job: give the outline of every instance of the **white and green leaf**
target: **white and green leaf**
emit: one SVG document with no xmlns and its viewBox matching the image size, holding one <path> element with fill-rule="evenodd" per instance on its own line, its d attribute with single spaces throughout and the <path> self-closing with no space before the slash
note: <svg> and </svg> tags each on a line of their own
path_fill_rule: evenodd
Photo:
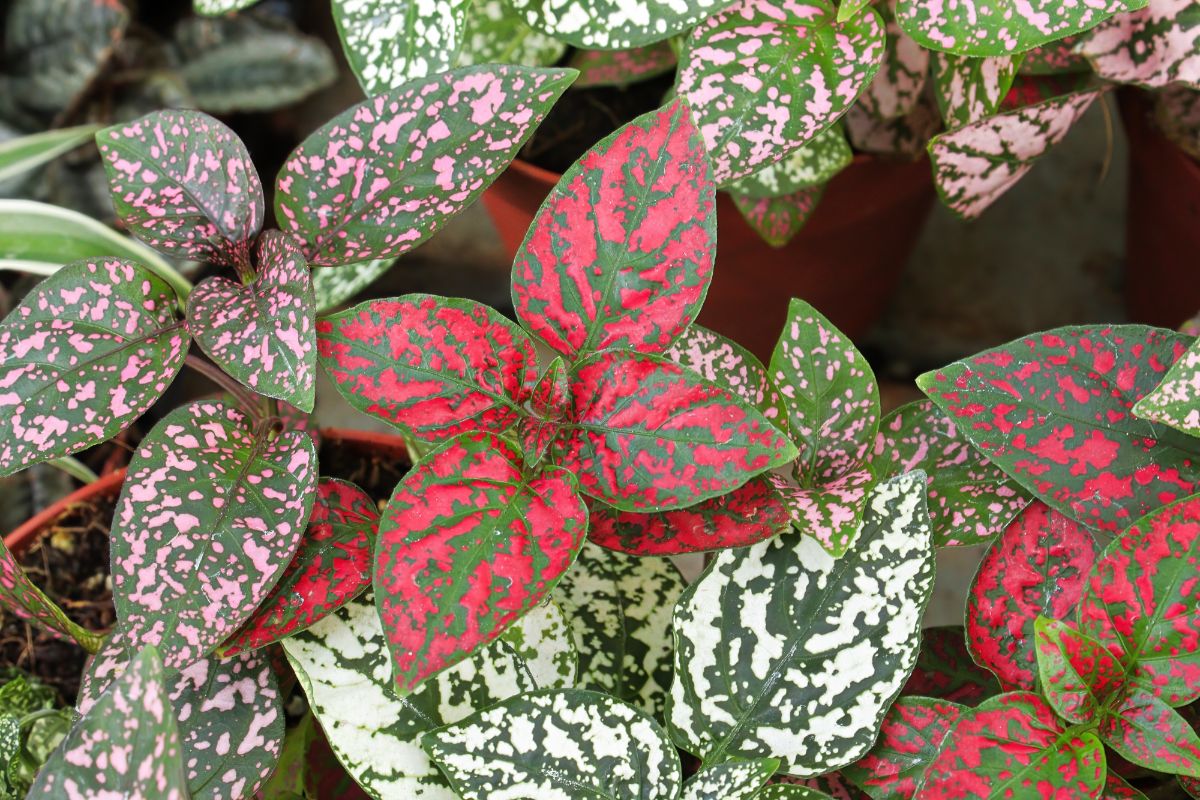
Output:
<svg viewBox="0 0 1200 800">
<path fill-rule="evenodd" d="M 500 638 L 524 663 L 537 687 L 541 689 L 553 689 L 570 688 L 575 685 L 578 669 L 578 655 L 570 622 L 560 607 L 550 599 L 533 609 L 501 634 Z"/>
<path fill-rule="evenodd" d="M 398 87 L 412 79 L 430 76 L 450 69 L 461 46 L 469 0 L 332 0 L 333 14 L 349 65 L 369 97 Z"/>
</svg>

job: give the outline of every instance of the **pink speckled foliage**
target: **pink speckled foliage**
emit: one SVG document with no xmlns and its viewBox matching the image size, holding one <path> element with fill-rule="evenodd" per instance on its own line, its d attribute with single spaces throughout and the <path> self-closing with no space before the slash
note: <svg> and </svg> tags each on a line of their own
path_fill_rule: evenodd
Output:
<svg viewBox="0 0 1200 800">
<path fill-rule="evenodd" d="M 291 155 L 278 174 L 275 205 L 280 228 L 303 239 L 312 266 L 335 266 L 399 255 L 431 237 L 453 215 L 470 204 L 500 174 L 576 74 L 571 70 L 489 65 L 459 69 L 410 82 L 349 109 L 313 133 Z"/>
<path fill-rule="evenodd" d="M 746 222 L 754 230 L 771 246 L 782 247 L 791 241 L 804 226 L 815 210 L 824 191 L 823 185 L 799 190 L 795 192 L 774 197 L 755 197 L 740 193 L 732 193 L 732 200 Z"/>
<path fill-rule="evenodd" d="M 669 42 L 661 42 L 641 47 L 618 50 L 577 50 L 570 59 L 569 66 L 579 71 L 579 76 L 574 85 L 577 88 L 600 86 L 622 86 L 668 72 L 676 66 L 677 61 L 675 51 Z"/>
<path fill-rule="evenodd" d="M 245 621 L 267 595 L 296 550 L 313 502 L 316 482 L 316 456 L 311 438 L 297 431 L 276 432 L 266 423 L 253 428 L 244 413 L 221 403 L 201 401 L 171 412 L 146 436 L 134 457 L 114 515 L 112 542 L 114 600 L 122 628 L 135 643 L 157 645 L 168 668 L 182 669 L 209 653 Z"/>
<path fill-rule="evenodd" d="M 255 280 L 247 285 L 216 275 L 201 282 L 188 297 L 187 327 L 199 345 L 222 369 L 259 394 L 284 400 L 304 411 L 311 412 L 315 398 L 316 343 L 314 294 L 309 268 L 297 241 L 278 231 L 267 231 L 260 237 L 256 250 Z"/>
<path fill-rule="evenodd" d="M 940 112 L 948 127 L 953 128 L 978 122 L 996 111 L 1009 92 L 1018 69 L 1024 62 L 1020 57 L 1000 56 L 979 58 L 942 53 L 933 53 L 934 88 Z"/>
<path fill-rule="evenodd" d="M 884 60 L 874 78 L 858 98 L 857 105 L 877 119 L 888 120 L 903 117 L 910 113 L 919 101 L 927 81 L 931 53 L 919 45 L 901 29 L 894 17 L 895 8 L 898 0 L 889 0 L 878 8 L 886 24 L 887 44 Z"/>
<path fill-rule="evenodd" d="M 1097 27 L 1079 45 L 1078 51 L 1090 61 L 1097 74 L 1108 80 L 1158 89 L 1172 83 L 1182 83 L 1200 89 L 1200 6 L 1190 0 L 1149 0 L 1145 7 L 1132 13 L 1117 16 Z"/>
<path fill-rule="evenodd" d="M 697 26 L 685 41 L 675 90 L 688 102 L 712 159 L 715 179 L 719 184 L 744 177 L 800 148 L 843 115 L 876 74 L 885 56 L 885 29 L 879 15 L 869 8 L 845 23 L 836 22 L 834 5 L 826 0 L 743 0 Z"/>
<path fill-rule="evenodd" d="M 118 217 L 130 232 L 154 248 L 169 255 L 230 265 L 248 265 L 251 243 L 261 227 L 264 210 L 263 188 L 243 142 L 224 124 L 200 111 L 157 111 L 138 120 L 113 126 L 97 134 L 97 142 L 109 179 L 111 194 Z"/>
<path fill-rule="evenodd" d="M 87 649 L 94 650 L 99 646 L 100 638 L 98 634 L 87 631 L 77 624 L 31 580 L 7 547 L 0 541 L 0 604 L 8 611 L 20 618 L 35 624 L 51 633 L 56 638 L 77 641 Z"/>
</svg>

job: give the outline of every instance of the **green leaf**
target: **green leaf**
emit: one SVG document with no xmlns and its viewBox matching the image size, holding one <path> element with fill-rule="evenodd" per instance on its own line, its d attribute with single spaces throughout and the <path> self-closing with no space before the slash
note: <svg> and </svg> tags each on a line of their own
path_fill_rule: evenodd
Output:
<svg viewBox="0 0 1200 800">
<path fill-rule="evenodd" d="M 1022 61 L 1021 57 L 1001 56 L 980 58 L 935 52 L 932 57 L 934 88 L 939 110 L 947 126 L 953 128 L 977 122 L 997 111 L 1012 85 Z"/>
<path fill-rule="evenodd" d="M 871 495 L 855 545 L 838 560 L 829 555 L 813 538 L 788 533 L 746 549 L 719 552 L 703 577 L 684 593 L 675 610 L 675 677 L 666 716 L 674 742 L 712 764 L 731 756 L 780 758 L 783 772 L 801 776 L 819 775 L 854 762 L 871 748 L 884 715 L 917 661 L 920 619 L 932 591 L 934 567 L 930 525 L 925 506 L 925 475 L 913 473 L 879 485 Z"/>
<path fill-rule="evenodd" d="M 265 784 L 260 788 L 258 800 L 306 800 L 305 789 L 309 771 L 308 754 L 315 732 L 315 716 L 310 710 L 293 726 L 287 729 L 277 767 Z"/>
<path fill-rule="evenodd" d="M 500 640 L 512 650 L 524 663 L 537 687 L 541 689 L 562 689 L 576 686 L 579 657 L 572 626 L 560 605 L 549 599 L 534 608 L 501 634 Z"/>
<path fill-rule="evenodd" d="M 1099 733 L 1105 743 L 1128 761 L 1161 772 L 1200 778 L 1200 738 L 1185 718 L 1154 691 L 1132 682 L 1116 702 L 1109 706 L 1100 722 Z"/>
<path fill-rule="evenodd" d="M 463 43 L 456 65 L 463 66 L 491 63 L 505 63 L 529 66 L 552 66 L 558 62 L 566 50 L 566 44 L 525 24 L 521 17 L 512 11 L 504 0 L 474 0 L 468 9 L 465 30 L 461 38 Z"/>
<path fill-rule="evenodd" d="M 661 718 L 672 675 L 671 612 L 687 584 L 669 559 L 654 557 L 637 557 L 610 551 L 589 543 L 585 546 L 552 595 L 570 620 L 579 656 L 577 687 L 606 693 L 635 706 L 657 718 Z"/>
<path fill-rule="evenodd" d="M 213 113 L 224 114 L 236 111 L 260 111 L 288 106 L 329 85 L 336 79 L 337 69 L 333 56 L 322 40 L 303 34 L 280 18 L 238 15 L 216 19 L 184 18 L 174 30 L 174 47 L 179 60 L 178 74 L 195 104 Z"/>
<path fill-rule="evenodd" d="M 284 640 L 283 647 L 317 719 L 328 738 L 334 753 L 349 774 L 376 800 L 453 800 L 449 785 L 418 745 L 422 733 L 442 725 L 456 722 L 503 699 L 535 688 L 519 659 L 502 643 L 493 644 L 477 655 L 427 681 L 419 690 L 399 699 L 394 693 L 391 662 L 386 641 L 372 597 L 366 596 L 353 601 L 309 629 Z"/>
<path fill-rule="evenodd" d="M 734 760 L 702 769 L 686 782 L 679 800 L 751 800 L 759 795 L 759 790 L 778 768 L 779 762 L 774 759 L 759 759 L 755 760 Z"/>
<path fill-rule="evenodd" d="M 103 442 L 129 426 L 160 398 L 182 367 L 190 341 L 176 312 L 178 300 L 170 285 L 134 262 L 112 259 L 84 260 L 68 265 L 39 284 L 0 325 L 0 455 L 0 475 L 7 475 L 30 465 L 65 456 Z"/>
<path fill-rule="evenodd" d="M 1187 352 L 1172 365 L 1156 388 L 1137 401 L 1133 408 L 1134 416 L 1173 428 L 1194 437 L 1200 435 L 1200 380 L 1200 339 L 1191 344 Z"/>
<path fill-rule="evenodd" d="M 650 0 L 634 5 L 624 0 L 508 0 L 508 5 L 532 27 L 578 48 L 591 48 L 609 50 L 624 50 L 668 39 L 692 27 L 708 16 L 730 5 L 735 0 L 691 0 L 685 4 L 667 0 Z"/>
<path fill-rule="evenodd" d="M 505 701 L 463 721 L 426 734 L 421 744 L 445 773 L 458 794 L 466 800 L 488 800 L 495 797 L 594 797 L 609 800 L 676 800 L 680 789 L 681 771 L 677 753 L 658 724 L 636 708 L 606 695 L 579 690 L 531 692 Z"/>
<path fill-rule="evenodd" d="M 417 0 L 332 0 L 333 15 L 347 60 L 367 95 L 371 96 L 394 89 L 411 80 L 444 72 L 453 65 L 461 44 L 470 0 L 434 0 L 428 3 Z"/>
<path fill-rule="evenodd" d="M 753 800 L 833 800 L 831 795 L 805 785 L 795 784 L 774 784 L 765 787 L 753 796 Z"/>
<path fill-rule="evenodd" d="M 1060 716 L 1073 723 L 1088 724 L 1096 720 L 1104 704 L 1112 693 L 1120 688 L 1125 678 L 1125 667 L 1098 641 L 1080 632 L 1066 622 L 1039 616 L 1034 625 L 1036 654 L 1041 692 Z"/>
<path fill-rule="evenodd" d="M 11 776 L 18 765 L 21 748 L 21 740 L 19 719 L 13 715 L 0 716 L 0 796 L 6 800 L 15 800 L 19 790 Z"/>
<path fill-rule="evenodd" d="M 329 313 L 388 272 L 396 263 L 397 258 L 390 258 L 361 262 L 340 267 L 328 267 L 312 269 L 311 274 L 315 298 L 315 308 L 318 315 Z"/>
<path fill-rule="evenodd" d="M 871 4 L 871 0 L 841 0 L 838 6 L 837 19 L 838 22 L 844 22 L 859 13 L 865 8 Z"/>
<path fill-rule="evenodd" d="M 156 798 L 164 800 L 184 800 L 189 797 L 181 753 L 180 736 L 166 691 L 162 662 L 153 647 L 146 647 L 79 722 L 41 770 L 29 794 L 29 798 L 100 797 Z"/>
<path fill-rule="evenodd" d="M 820 188 L 853 161 L 853 152 L 839 125 L 834 125 L 819 134 L 806 144 L 782 160 L 764 167 L 745 177 L 734 181 L 724 188 L 736 195 L 743 195 L 754 198 L 780 198 L 807 189 Z"/>
<path fill-rule="evenodd" d="M 0 183 L 8 181 L 53 160 L 59 156 L 68 152 L 91 139 L 100 126 L 90 124 L 27 135 L 0 143 Z"/>
</svg>

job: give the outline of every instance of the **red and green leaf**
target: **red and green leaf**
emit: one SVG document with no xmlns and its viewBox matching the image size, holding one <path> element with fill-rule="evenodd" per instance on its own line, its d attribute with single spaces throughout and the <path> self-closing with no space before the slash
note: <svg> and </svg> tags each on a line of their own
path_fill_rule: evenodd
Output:
<svg viewBox="0 0 1200 800">
<path fill-rule="evenodd" d="M 1136 683 L 1131 683 L 1118 702 L 1112 704 L 1100 723 L 1099 732 L 1105 743 L 1130 762 L 1161 772 L 1200 778 L 1200 738 L 1185 718 L 1156 693 Z"/>
<path fill-rule="evenodd" d="M 697 316 L 711 279 L 716 239 L 715 192 L 704 147 L 685 104 L 679 101 L 637 118 L 597 144 L 567 171 L 542 205 L 514 261 L 512 283 L 513 305 L 523 326 L 571 362 L 596 351 L 620 348 L 655 354 L 663 352 Z"/>
<path fill-rule="evenodd" d="M 539 464 L 570 411 L 570 378 L 568 369 L 561 357 L 556 357 L 543 373 L 531 391 L 525 406 L 525 413 L 518 422 L 517 435 L 527 462 L 531 465 Z"/>
<path fill-rule="evenodd" d="M 1113 772 L 1110 765 L 1105 785 L 1098 796 L 1099 800 L 1147 800 L 1146 795 L 1132 786 L 1121 777 Z"/>
<path fill-rule="evenodd" d="M 0 475 L 8 475 L 27 466 L 74 453 L 114 437 L 150 408 L 170 385 L 185 360 L 189 341 L 177 316 L 177 296 L 165 281 L 133 262 L 116 259 L 87 259 L 69 264 L 38 284 L 0 324 Z"/>
<path fill-rule="evenodd" d="M 1088 72 L 1091 68 L 1086 58 L 1075 51 L 1083 37 L 1079 35 L 1066 37 L 1031 50 L 1024 54 L 1020 66 L 1020 73 L 1024 75 L 1051 75 L 1067 73 Z"/>
<path fill-rule="evenodd" d="M 412 81 L 351 108 L 312 134 L 291 155 L 277 176 L 276 217 L 281 228 L 305 241 L 310 262 L 315 266 L 335 266 L 390 257 L 408 251 L 436 233 L 449 218 L 472 203 L 503 170 L 576 74 L 571 70 L 489 65 L 459 69 Z"/>
<path fill-rule="evenodd" d="M 1172 706 L 1180 706 L 1200 697 L 1200 586 L 1195 577 L 1200 559 L 1200 496 L 1194 496 L 1165 507 L 1139 521 L 1107 547 L 1092 572 L 1079 612 L 1080 630 L 1103 643 L 1125 662 L 1131 678 Z"/>
<path fill-rule="evenodd" d="M 1097 549 L 1091 533 L 1069 518 L 1035 501 L 1011 523 L 988 549 L 971 586 L 967 602 L 966 625 L 968 647 L 977 662 L 994 672 L 1004 687 L 1033 690 L 1037 676 L 1034 625 L 1039 615 L 1054 619 L 1064 619 L 1076 609 L 1084 593 L 1091 569 L 1096 560 Z"/>
<path fill-rule="evenodd" d="M 108 177 L 112 199 L 118 218 L 133 235 L 167 255 L 232 265 L 249 265 L 250 246 L 262 225 L 265 204 L 261 183 L 247 150 L 235 133 L 218 120 L 195 110 L 158 111 L 132 122 L 115 125 L 97 134 L 97 142 Z"/>
<path fill-rule="evenodd" d="M 1067 729 L 1041 697 L 1031 693 L 1017 692 L 998 696 L 973 709 L 964 710 L 927 771 L 925 781 L 915 794 L 916 800 L 947 800 L 951 798 L 970 798 L 1063 797 L 1095 797 L 1105 782 L 1106 767 L 1101 743 L 1092 732 Z"/>
<path fill-rule="evenodd" d="M 1129 409 L 1160 382 L 1164 374 L 1186 349 L 1187 338 L 1168 331 L 1140 326 L 1066 327 L 1027 337 L 921 376 L 917 383 L 986 457 L 1054 509 L 1088 525 L 1106 530 L 1120 529 L 1154 509 L 1194 492 L 1200 484 L 1200 443 L 1174 431 L 1135 418 Z"/>
<path fill-rule="evenodd" d="M 550 459 L 577 476 L 582 492 L 624 511 L 663 511 L 687 507 L 738 488 L 753 476 L 788 462 L 796 452 L 790 441 L 757 409 L 740 400 L 727 390 L 659 357 L 623 351 L 610 351 L 587 358 L 573 369 L 571 391 L 573 408 L 560 436 L 551 447 Z"/>
<path fill-rule="evenodd" d="M 956 626 L 926 627 L 922 632 L 922 643 L 915 669 L 902 691 L 902 696 L 928 696 L 973 707 L 1001 690 L 993 674 L 976 664 L 969 653 L 963 628 Z"/>
<path fill-rule="evenodd" d="M 370 586 L 372 546 L 380 514 L 375 503 L 361 488 L 340 480 L 324 478 L 319 482 L 307 529 L 293 558 L 271 592 L 241 629 L 220 648 L 223 656 L 260 648 L 311 626 L 360 594 Z"/>
<path fill-rule="evenodd" d="M 532 342 L 521 329 L 493 310 L 474 301 L 415 294 L 370 301 L 317 321 L 318 359 L 343 397 L 356 409 L 379 418 L 420 440 L 439 441 L 460 433 L 478 430 L 503 432 L 516 422 L 536 376 L 536 355 Z"/>
<path fill-rule="evenodd" d="M 943 740 L 965 707 L 947 701 L 922 697 L 900 697 L 892 706 L 883 719 L 878 739 L 869 753 L 857 762 L 842 769 L 842 773 L 876 800 L 910 800 L 923 779 L 924 773 L 936 756 Z"/>
<path fill-rule="evenodd" d="M 783 247 L 802 229 L 815 210 L 824 190 L 822 185 L 775 197 L 758 197 L 736 192 L 730 196 L 746 223 L 766 242 L 773 247 Z"/>
<path fill-rule="evenodd" d="M 187 326 L 199 345 L 222 369 L 259 394 L 285 401 L 309 413 L 315 400 L 316 336 L 313 325 L 315 302 L 310 272 L 299 245 L 291 237 L 274 230 L 265 232 L 257 244 L 257 275 L 249 286 L 217 275 L 200 282 L 189 296 Z"/>
<path fill-rule="evenodd" d="M 73 640 L 90 652 L 95 652 L 101 643 L 101 635 L 87 630 L 71 620 L 64 610 L 48 597 L 42 591 L 30 578 L 7 547 L 0 540 L 0 604 L 21 619 L 34 623 L 50 632 L 57 638 Z"/>
<path fill-rule="evenodd" d="M 774 0 L 743 0 L 697 25 L 685 41 L 676 86 L 677 93 L 689 103 L 713 161 L 715 181 L 721 184 L 746 176 L 791 154 L 835 122 L 874 78 L 884 57 L 886 35 L 880 16 L 869 8 L 846 22 L 837 22 L 835 6 L 827 0 L 807 0 L 793 3 Z"/>
<path fill-rule="evenodd" d="M 570 474 L 553 468 L 527 479 L 519 450 L 491 434 L 479 432 L 456 438 L 424 458 L 400 481 L 381 521 L 376 548 L 374 582 L 375 598 L 393 659 L 395 681 L 400 692 L 408 693 L 433 675 L 465 659 L 542 600 L 574 560 L 586 534 L 587 510 Z"/>
<path fill-rule="evenodd" d="M 878 480 L 918 469 L 927 473 L 929 482 L 928 497 L 936 544 L 940 547 L 975 544 L 992 539 L 1030 500 L 1022 488 L 972 446 L 948 417 L 929 400 L 905 404 L 885 417 L 880 425 L 869 465 Z"/>
<path fill-rule="evenodd" d="M 1108 698 L 1123 685 L 1125 677 L 1125 667 L 1099 642 L 1083 634 L 1066 622 L 1040 617 L 1035 622 L 1035 644 L 1041 692 L 1060 716 L 1073 723 L 1086 724 L 1095 721 Z"/>
<path fill-rule="evenodd" d="M 642 47 L 616 50 L 575 50 L 567 65 L 579 71 L 579 76 L 574 85 L 577 89 L 600 86 L 623 86 L 669 72 L 676 67 L 677 59 L 674 49 L 669 42 L 664 41 Z"/>
<path fill-rule="evenodd" d="M 275 432 L 268 422 L 251 429 L 243 412 L 220 403 L 199 401 L 171 412 L 150 431 L 133 457 L 115 512 L 112 533 L 113 598 L 123 630 L 138 644 L 158 646 L 169 669 L 180 669 L 196 662 L 236 631 L 267 596 L 296 551 L 314 499 L 316 480 L 316 456 L 311 437 L 296 431 Z"/>
</svg>

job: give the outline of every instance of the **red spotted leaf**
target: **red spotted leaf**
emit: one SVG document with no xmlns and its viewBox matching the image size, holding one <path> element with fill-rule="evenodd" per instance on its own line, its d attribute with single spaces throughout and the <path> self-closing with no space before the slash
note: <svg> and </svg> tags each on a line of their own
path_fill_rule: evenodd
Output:
<svg viewBox="0 0 1200 800">
<path fill-rule="evenodd" d="M 798 486 L 784 476 L 772 473 L 769 478 L 796 529 L 816 539 L 829 553 L 839 556 L 846 552 L 856 539 L 868 492 L 875 480 L 870 470 L 862 469 L 847 474 L 815 489 Z"/>
<path fill-rule="evenodd" d="M 309 136 L 290 156 L 277 175 L 276 217 L 281 227 L 306 242 L 309 259 L 314 266 L 336 266 L 400 255 L 434 235 L 449 218 L 473 202 L 502 171 L 576 74 L 570 70 L 489 65 L 459 69 L 415 80 L 352 107 Z"/>
<path fill-rule="evenodd" d="M 966 626 L 968 647 L 977 662 L 993 671 L 1005 688 L 1034 689 L 1037 672 L 1034 633 L 1034 624 L 1039 615 L 1054 619 L 1064 619 L 1076 609 L 1084 593 L 1097 551 L 1092 535 L 1088 530 L 1036 500 L 1007 527 L 986 552 L 971 586 L 967 602 Z"/>
<path fill-rule="evenodd" d="M 218 120 L 195 110 L 158 111 L 132 122 L 119 124 L 97 133 L 97 142 L 108 177 L 112 198 L 118 218 L 133 235 L 158 250 L 177 257 L 235 265 L 249 265 L 250 245 L 262 225 L 265 204 L 261 183 L 247 150 L 235 133 Z"/>
<path fill-rule="evenodd" d="M 722 184 L 748 175 L 795 152 L 836 121 L 871 81 L 884 58 L 886 37 L 881 17 L 870 8 L 844 22 L 837 22 L 835 6 L 828 0 L 802 0 L 798 2 L 771 0 L 743 0 L 699 24 L 685 40 L 675 89 L 690 105 L 713 161 L 715 179 Z"/>
<path fill-rule="evenodd" d="M 324 478 L 319 482 L 307 529 L 294 556 L 272 591 L 242 628 L 220 650 L 226 656 L 242 651 L 257 649 L 311 626 L 360 594 L 370 586 L 372 545 L 380 514 L 375 502 L 360 488 L 344 481 Z"/>
<path fill-rule="evenodd" d="M 396 298 L 373 300 L 317 321 L 318 359 L 344 398 L 353 406 L 425 441 L 439 441 L 463 432 L 478 430 L 501 432 L 514 425 L 536 375 L 536 352 L 525 332 L 493 310 L 470 300 L 415 294 Z"/>
<path fill-rule="evenodd" d="M 910 403 L 893 411 L 881 423 L 871 455 L 870 467 L 879 481 L 917 469 L 925 471 L 929 481 L 928 498 L 936 545 L 940 547 L 975 544 L 992 539 L 1030 500 L 1019 485 L 986 459 L 961 434 L 953 422 L 932 403 L 926 400 Z"/>
<path fill-rule="evenodd" d="M 153 647 L 146 647 L 75 726 L 38 772 L 28 797 L 77 800 L 85 798 L 122 798 L 126 800 L 185 800 L 190 797 L 186 780 L 179 732 L 167 693 L 162 662 Z"/>
<path fill-rule="evenodd" d="M 1200 441 L 1134 417 L 1131 407 L 1154 388 L 1187 347 L 1187 338 L 1165 330 L 1133 326 L 1067 327 L 1027 337 L 919 377 L 918 384 L 985 456 L 1053 508 L 1090 526 L 1115 531 L 1170 501 L 1192 494 L 1200 483 Z"/>
<path fill-rule="evenodd" d="M 565 173 L 540 208 L 513 264 L 512 291 L 517 317 L 526 328 L 571 362 L 594 351 L 620 348 L 655 354 L 664 351 L 696 317 L 711 279 L 716 242 L 715 195 L 704 146 L 684 103 L 678 101 L 637 118 L 592 148 Z"/>
<path fill-rule="evenodd" d="M 876 800 L 910 800 L 923 779 L 925 770 L 934 759 L 943 740 L 965 707 L 947 701 L 922 697 L 900 697 L 891 707 L 883 720 L 878 739 L 869 753 L 854 764 L 843 768 L 842 773 Z"/>
<path fill-rule="evenodd" d="M 767 476 L 757 476 L 729 493 L 680 510 L 643 514 L 618 510 L 596 503 L 591 510 L 588 536 L 591 541 L 607 548 L 642 556 L 679 554 L 749 546 L 790 528 L 791 517 Z"/>
<path fill-rule="evenodd" d="M 990 799 L 1035 797 L 1046 798 L 1095 797 L 1105 782 L 1106 768 L 1101 743 L 1092 732 L 1080 730 L 1069 730 L 1040 696 L 1031 693 L 1017 692 L 998 696 L 973 709 L 964 710 L 927 771 L 925 780 L 914 796 L 918 800 L 948 800 L 952 798 Z"/>
<path fill-rule="evenodd" d="M 534 478 L 526 478 L 520 451 L 505 441 L 487 433 L 478 432 L 453 439 L 418 463 L 397 486 L 380 524 L 375 557 L 374 585 L 375 599 L 392 656 L 394 678 L 400 693 L 407 694 L 429 677 L 457 663 L 497 636 L 547 595 L 574 560 L 586 534 L 587 510 L 568 472 L 550 468 Z"/>
<path fill-rule="evenodd" d="M 1031 50 L 1024 54 L 1020 62 L 1020 73 L 1024 75 L 1050 75 L 1066 73 L 1086 72 L 1090 70 L 1090 66 L 1086 58 L 1078 53 L 1076 49 L 1083 37 L 1077 35 L 1066 37 Z"/>
<path fill-rule="evenodd" d="M 993 674 L 976 664 L 969 653 L 963 628 L 956 626 L 924 628 L 916 667 L 902 691 L 903 696 L 929 696 L 973 707 L 1001 690 Z"/>
<path fill-rule="evenodd" d="M 44 628 L 57 638 L 76 641 L 90 652 L 95 652 L 101 641 L 100 634 L 88 631 L 76 623 L 32 581 L 6 546 L 0 540 L 0 604 L 20 618 Z"/>
<path fill-rule="evenodd" d="M 1200 779 L 1179 775 L 1181 776 L 1177 776 L 1177 781 L 1188 797 L 1195 798 L 1200 798 Z"/>
<path fill-rule="evenodd" d="M 38 284 L 0 324 L 0 477 L 31 465 L 74 453 L 114 437 L 150 408 L 170 385 L 185 360 L 189 340 L 177 315 L 177 296 L 165 281 L 133 262 L 115 259 L 87 259 L 69 264 Z"/>
<path fill-rule="evenodd" d="M 567 65 L 579 71 L 579 76 L 574 85 L 578 88 L 601 86 L 622 86 L 672 71 L 677 61 L 674 49 L 669 42 L 664 41 L 642 47 L 614 50 L 575 50 Z"/>
<path fill-rule="evenodd" d="M 1098 800 L 1147 800 L 1146 795 L 1132 786 L 1121 777 L 1114 773 L 1110 763 L 1105 785 L 1098 796 Z"/>
<path fill-rule="evenodd" d="M 783 247 L 802 229 L 816 208 L 825 187 L 821 185 L 774 197 L 757 197 L 735 192 L 730 197 L 748 225 L 772 247 Z"/>
<path fill-rule="evenodd" d="M 1112 704 L 1100 723 L 1099 732 L 1105 743 L 1130 762 L 1161 772 L 1200 778 L 1200 738 L 1183 716 L 1152 691 L 1136 683 L 1131 683 L 1117 702 Z"/>
<path fill-rule="evenodd" d="M 624 351 L 600 353 L 577 364 L 572 374 L 572 409 L 559 437 L 551 447 L 550 459 L 577 476 L 582 492 L 624 511 L 664 511 L 687 507 L 734 490 L 755 475 L 787 463 L 795 454 L 795 447 L 759 411 L 722 388 L 665 359 Z"/>
<path fill-rule="evenodd" d="M 257 248 L 257 273 L 253 283 L 245 285 L 221 276 L 213 276 L 199 283 L 188 299 L 188 328 L 200 346 L 222 369 L 259 394 L 283 400 L 310 413 L 315 399 L 316 336 L 313 326 L 315 303 L 310 272 L 301 250 L 292 238 L 277 231 L 267 231 L 259 240 Z"/>
<path fill-rule="evenodd" d="M 1200 583 L 1195 579 L 1200 559 L 1200 495 L 1170 504 L 1137 522 L 1106 548 L 1093 570 L 1079 612 L 1080 629 L 1120 656 L 1130 670 L 1130 677 L 1176 708 L 1200 697 Z"/>
<path fill-rule="evenodd" d="M 199 401 L 171 412 L 150 431 L 135 454 L 116 507 L 112 533 L 113 597 L 121 627 L 134 642 L 158 646 L 169 669 L 181 669 L 205 656 L 245 622 L 269 593 L 298 547 L 315 494 L 316 456 L 311 438 L 297 431 L 276 432 L 266 422 L 251 430 L 244 413 L 221 403 Z"/>
<path fill-rule="evenodd" d="M 1035 644 L 1041 691 L 1059 715 L 1070 722 L 1085 724 L 1095 721 L 1103 705 L 1112 694 L 1122 687 L 1125 676 L 1124 666 L 1099 642 L 1083 634 L 1065 622 L 1039 617 L 1035 624 Z"/>
<path fill-rule="evenodd" d="M 570 389 L 568 369 L 561 358 L 555 358 L 532 389 L 526 404 L 526 413 L 518 422 L 518 435 L 527 463 L 539 464 L 570 410 Z"/>
</svg>

